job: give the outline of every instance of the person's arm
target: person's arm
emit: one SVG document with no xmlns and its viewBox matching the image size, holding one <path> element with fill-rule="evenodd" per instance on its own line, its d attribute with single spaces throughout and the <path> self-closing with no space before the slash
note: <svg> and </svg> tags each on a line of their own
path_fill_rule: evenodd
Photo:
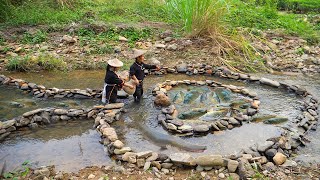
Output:
<svg viewBox="0 0 320 180">
<path fill-rule="evenodd" d="M 154 69 L 158 71 L 159 69 L 160 71 L 160 67 L 157 65 L 151 65 L 143 63 L 143 66 L 147 69 Z"/>
<path fill-rule="evenodd" d="M 122 85 L 128 87 L 131 89 L 133 89 L 135 87 L 129 84 L 125 83 Z"/>
<path fill-rule="evenodd" d="M 147 69 L 156 69 L 157 66 L 155 65 L 151 65 L 143 63 L 143 66 Z"/>
<path fill-rule="evenodd" d="M 135 75 L 132 75 L 131 77 L 134 81 L 137 86 L 139 84 L 139 80 L 137 79 Z"/>
<path fill-rule="evenodd" d="M 130 76 L 134 81 L 137 86 L 139 84 L 139 80 L 136 78 L 135 74 L 135 70 L 133 64 L 130 68 Z"/>
<path fill-rule="evenodd" d="M 115 84 L 117 84 L 118 87 L 122 88 L 123 84 L 124 86 L 124 81 L 116 75 L 114 75 L 114 79 L 113 80 Z"/>
</svg>

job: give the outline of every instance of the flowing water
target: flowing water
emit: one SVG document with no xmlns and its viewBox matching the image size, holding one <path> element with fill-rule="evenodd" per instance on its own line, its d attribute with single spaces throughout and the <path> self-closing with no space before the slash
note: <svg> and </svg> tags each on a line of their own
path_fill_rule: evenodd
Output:
<svg viewBox="0 0 320 180">
<path fill-rule="evenodd" d="M 320 131 L 320 127 L 318 123 L 318 128 L 316 131 L 312 131 L 307 134 L 307 137 L 310 141 L 310 143 L 307 143 L 305 147 L 299 148 L 298 154 L 295 160 L 305 165 L 311 164 L 314 163 L 320 164 Z M 304 76 L 300 74 L 289 75 L 268 75 L 267 77 L 271 79 L 276 80 L 281 82 L 285 82 L 293 85 L 294 84 L 298 85 L 305 88 L 315 97 L 319 99 L 320 99 L 320 77 L 319 75 L 311 76 Z M 318 108 L 318 114 L 320 114 L 320 110 Z M 266 76 L 267 75 L 260 75 L 262 76 Z"/>
<path fill-rule="evenodd" d="M 0 147 L 0 157 L 5 156 L 13 162 L 12 164 L 17 166 L 25 160 L 30 160 L 37 166 L 48 164 L 56 165 L 59 168 L 71 171 L 76 171 L 86 166 L 93 165 L 99 165 L 111 163 L 111 161 L 103 150 L 103 146 L 98 143 L 100 137 L 91 127 L 93 123 L 89 121 L 86 122 L 76 123 L 71 127 L 62 125 L 57 125 L 44 129 L 40 129 L 35 132 L 18 136 L 18 138 L 12 138 L 3 142 Z M 129 111 L 123 115 L 120 120 L 114 124 L 120 138 L 128 146 L 137 151 L 152 150 L 165 153 L 179 152 L 184 151 L 174 146 L 169 146 L 165 149 L 161 148 L 161 142 L 155 142 L 151 136 L 143 133 L 137 123 L 143 124 L 151 130 L 170 136 L 175 136 L 165 131 L 162 126 L 158 124 L 156 117 L 160 109 L 154 106 L 153 100 L 154 98 L 151 94 L 152 89 L 156 83 L 163 82 L 167 79 L 174 80 L 182 80 L 187 79 L 202 80 L 209 79 L 218 81 L 223 83 L 244 86 L 250 90 L 257 92 L 261 102 L 261 114 L 274 114 L 280 116 L 288 116 L 289 122 L 300 113 L 298 109 L 301 98 L 295 96 L 284 91 L 257 84 L 248 84 L 238 81 L 228 80 L 206 76 L 167 75 L 165 76 L 150 76 L 145 79 L 144 84 L 145 92 L 143 101 L 139 104 L 135 104 L 131 96 L 126 103 L 126 109 Z M 177 137 L 188 143 L 207 146 L 207 149 L 203 153 L 231 154 L 272 137 L 280 135 L 280 127 L 273 125 L 268 125 L 261 123 L 250 123 L 239 127 L 214 134 L 209 134 L 205 136 L 193 137 Z M 78 88 L 83 89 L 87 88 L 96 89 L 100 88 L 103 83 L 104 75 L 105 71 L 75 71 L 67 74 L 47 73 L 40 74 L 12 73 L 8 75 L 22 79 L 49 87 L 66 88 Z M 75 107 L 88 106 L 99 103 L 94 100 L 76 101 L 78 100 L 35 100 L 30 96 L 24 95 L 18 90 L 11 89 L 7 87 L 0 86 L 1 94 L 7 94 L 0 97 L 0 103 L 14 101 L 21 102 L 16 99 L 24 98 L 28 101 L 35 101 L 28 110 L 28 103 L 22 107 L 12 107 L 6 103 L 0 106 L 0 119 L 9 119 L 21 114 L 26 111 L 40 107 L 55 106 L 62 106 Z M 268 75 L 265 77 L 281 81 L 286 81 L 305 86 L 319 97 L 320 81 L 316 78 L 297 77 L 278 75 Z M 307 147 L 300 151 L 301 155 L 306 154 L 310 157 L 320 157 L 319 146 L 320 148 L 320 141 L 315 138 Z M 310 133 L 310 137 L 315 137 L 320 135 L 318 130 L 314 134 Z M 201 155 L 201 153 L 191 152 L 195 156 Z M 7 154 L 2 152 L 16 152 Z M 54 157 L 60 157 L 61 161 Z"/>
</svg>

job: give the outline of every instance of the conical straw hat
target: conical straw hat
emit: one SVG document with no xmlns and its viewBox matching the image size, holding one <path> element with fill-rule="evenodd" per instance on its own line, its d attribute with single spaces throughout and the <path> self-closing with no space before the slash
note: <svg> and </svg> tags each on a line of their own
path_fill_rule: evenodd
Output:
<svg viewBox="0 0 320 180">
<path fill-rule="evenodd" d="M 134 59 L 146 53 L 147 51 L 144 50 L 134 49 L 134 53 L 133 54 L 132 59 Z"/>
<path fill-rule="evenodd" d="M 128 94 L 131 95 L 133 95 L 136 89 L 136 84 L 135 84 L 133 79 L 131 79 L 127 82 L 125 83 L 133 86 L 133 88 L 132 89 L 128 87 L 124 86 L 123 87 L 122 89 Z"/>
<path fill-rule="evenodd" d="M 113 67 L 122 67 L 123 66 L 123 62 L 122 62 L 119 60 L 115 58 L 115 59 L 108 60 L 108 64 Z"/>
</svg>

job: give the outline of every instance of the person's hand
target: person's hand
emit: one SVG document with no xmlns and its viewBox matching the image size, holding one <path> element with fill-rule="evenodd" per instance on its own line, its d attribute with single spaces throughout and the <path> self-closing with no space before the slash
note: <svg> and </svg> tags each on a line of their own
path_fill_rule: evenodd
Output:
<svg viewBox="0 0 320 180">
<path fill-rule="evenodd" d="M 135 83 L 137 85 L 139 85 L 139 80 L 136 80 Z"/>
<path fill-rule="evenodd" d="M 135 87 L 131 85 L 127 86 L 131 89 L 133 89 Z"/>
<path fill-rule="evenodd" d="M 156 65 L 156 69 L 154 70 L 159 71 L 161 69 L 159 65 Z"/>
</svg>

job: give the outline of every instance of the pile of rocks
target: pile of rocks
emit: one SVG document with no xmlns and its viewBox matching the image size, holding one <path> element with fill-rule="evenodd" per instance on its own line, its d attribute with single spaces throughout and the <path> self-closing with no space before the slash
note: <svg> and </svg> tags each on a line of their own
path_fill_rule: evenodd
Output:
<svg viewBox="0 0 320 180">
<path fill-rule="evenodd" d="M 241 126 L 243 122 L 248 121 L 251 117 L 257 113 L 260 103 L 259 99 L 256 93 L 249 90 L 243 87 L 239 87 L 231 85 L 226 85 L 212 80 L 200 81 L 188 80 L 178 81 L 174 81 L 168 80 L 163 83 L 159 83 L 152 91 L 153 95 L 157 95 L 161 94 L 166 95 L 168 91 L 174 87 L 179 85 L 198 86 L 208 86 L 214 88 L 225 88 L 234 92 L 239 93 L 245 96 L 250 96 L 251 98 L 247 97 L 246 101 L 250 102 L 251 106 L 246 108 L 245 113 L 239 112 L 234 112 L 232 117 L 227 116 L 223 117 L 219 120 L 213 122 L 209 124 L 193 125 L 189 124 L 185 121 L 177 120 L 178 112 L 173 104 L 168 107 L 162 108 L 161 112 L 157 118 L 159 123 L 163 125 L 165 128 L 171 132 L 186 135 L 190 135 L 202 133 L 206 133 L 210 131 L 219 131 L 227 129 L 233 129 L 234 127 Z"/>
<path fill-rule="evenodd" d="M 42 85 L 38 85 L 34 83 L 27 82 L 24 80 L 20 79 L 16 79 L 2 75 L 0 75 L 0 84 L 12 86 L 16 86 L 16 87 L 33 95 L 34 97 L 39 98 L 74 98 L 79 99 L 96 98 L 100 98 L 102 90 L 94 90 L 87 88 L 86 90 L 74 89 L 66 89 L 50 88 L 46 88 L 46 87 Z"/>
<path fill-rule="evenodd" d="M 95 118 L 95 124 L 97 125 L 114 122 L 114 120 L 118 120 L 122 109 L 124 105 L 123 103 L 118 103 L 114 104 L 110 104 L 103 106 L 95 106 L 89 109 L 71 109 L 49 108 L 38 109 L 31 111 L 27 112 L 20 116 L 8 121 L 0 122 L 0 142 L 12 133 L 14 131 L 24 127 L 36 128 L 40 125 L 45 125 L 58 122 L 59 121 L 66 121 L 82 119 L 90 119 Z"/>
<path fill-rule="evenodd" d="M 253 45 L 259 52 L 263 58 L 266 62 L 266 64 L 274 70 L 281 71 L 287 71 L 307 73 L 320 73 L 320 50 L 319 46 L 309 46 L 306 41 L 300 38 L 296 37 L 285 36 L 275 32 L 271 31 L 264 34 L 265 38 L 269 40 L 265 42 L 259 41 L 254 42 Z"/>
</svg>

